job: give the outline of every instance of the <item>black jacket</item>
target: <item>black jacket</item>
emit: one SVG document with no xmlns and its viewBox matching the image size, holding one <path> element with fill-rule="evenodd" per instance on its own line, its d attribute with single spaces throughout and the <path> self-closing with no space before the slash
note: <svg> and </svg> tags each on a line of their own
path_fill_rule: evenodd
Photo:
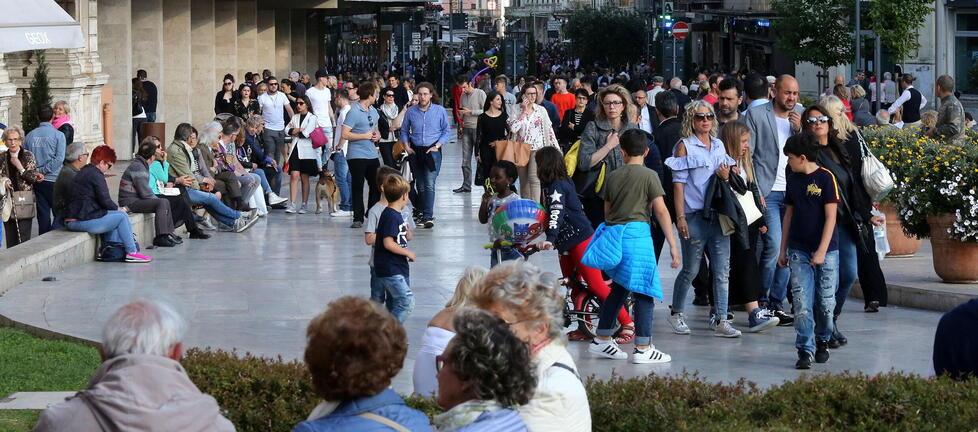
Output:
<svg viewBox="0 0 978 432">
<path fill-rule="evenodd" d="M 682 121 L 677 117 L 666 120 L 657 125 L 653 131 L 654 142 L 663 161 L 672 155 L 674 147 L 681 139 L 681 135 Z M 665 191 L 665 198 L 667 209 L 675 220 L 675 213 L 673 197 L 672 172 L 667 166 L 663 165 L 660 177 L 662 178 L 662 184 Z"/>
<path fill-rule="evenodd" d="M 585 108 L 579 124 L 572 127 L 572 122 L 574 118 L 574 113 L 575 109 L 566 110 L 559 128 L 557 135 L 562 151 L 566 153 L 569 149 L 580 137 L 588 123 L 594 120 L 594 114 Z"/>
<path fill-rule="evenodd" d="M 749 250 L 750 246 L 747 222 L 745 214 L 739 203 L 730 184 L 724 181 L 718 176 L 715 173 L 711 178 L 706 191 L 705 198 L 709 200 L 709 206 L 702 214 L 702 218 L 712 220 L 722 215 L 727 216 L 733 222 L 736 227 L 735 236 L 732 236 L 732 240 L 735 241 L 740 250 Z M 736 175 L 731 174 L 731 178 Z"/>
<path fill-rule="evenodd" d="M 90 164 L 83 167 L 75 177 L 71 192 L 72 196 L 69 198 L 67 211 L 65 215 L 66 220 L 73 219 L 83 221 L 101 218 L 110 210 L 118 210 L 118 206 L 111 199 L 104 174 L 96 167 Z"/>
<path fill-rule="evenodd" d="M 64 134 L 66 139 L 66 144 L 69 145 L 73 143 L 74 131 L 73 125 L 70 123 L 65 123 L 57 129 Z"/>
</svg>

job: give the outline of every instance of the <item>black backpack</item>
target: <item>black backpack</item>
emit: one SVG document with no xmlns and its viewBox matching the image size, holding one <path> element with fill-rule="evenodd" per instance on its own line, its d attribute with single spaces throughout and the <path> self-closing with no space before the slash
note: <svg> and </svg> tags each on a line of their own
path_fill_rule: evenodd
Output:
<svg viewBox="0 0 978 432">
<path fill-rule="evenodd" d="M 113 242 L 104 242 L 99 250 L 97 258 L 98 261 L 107 262 L 124 262 L 127 254 L 124 244 Z"/>
</svg>

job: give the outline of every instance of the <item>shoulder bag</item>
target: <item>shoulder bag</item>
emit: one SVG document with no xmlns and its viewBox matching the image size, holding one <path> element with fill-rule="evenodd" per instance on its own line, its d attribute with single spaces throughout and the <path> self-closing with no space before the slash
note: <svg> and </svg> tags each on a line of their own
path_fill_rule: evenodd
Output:
<svg viewBox="0 0 978 432">
<path fill-rule="evenodd" d="M 36 213 L 35 196 L 33 191 L 14 191 L 10 194 L 13 202 L 12 209 L 12 213 L 11 217 L 16 220 L 22 220 L 35 218 Z"/>
<path fill-rule="evenodd" d="M 863 179 L 863 183 L 866 190 L 873 202 L 878 202 L 887 196 L 890 191 L 895 187 L 890 171 L 872 154 L 861 133 L 856 131 L 860 145 L 862 164 L 861 174 Z"/>
</svg>

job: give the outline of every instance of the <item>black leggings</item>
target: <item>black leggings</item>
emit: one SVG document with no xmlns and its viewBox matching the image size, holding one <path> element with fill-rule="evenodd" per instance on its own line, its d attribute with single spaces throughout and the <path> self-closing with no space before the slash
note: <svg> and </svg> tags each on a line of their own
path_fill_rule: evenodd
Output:
<svg viewBox="0 0 978 432">
<path fill-rule="evenodd" d="M 376 174 L 380 164 L 379 159 L 349 159 L 347 160 L 352 180 L 352 191 L 353 211 L 354 221 L 363 223 L 365 211 L 363 197 L 364 180 L 369 188 L 367 208 L 372 207 L 379 199 L 379 189 L 376 183 Z"/>
<path fill-rule="evenodd" d="M 181 194 L 177 196 L 172 196 L 158 195 L 158 197 L 165 199 L 170 202 L 171 213 L 173 220 L 173 226 L 178 227 L 185 224 L 188 233 L 192 234 L 199 231 L 194 216 L 192 205 L 189 201 L 185 191 L 181 189 Z"/>
</svg>

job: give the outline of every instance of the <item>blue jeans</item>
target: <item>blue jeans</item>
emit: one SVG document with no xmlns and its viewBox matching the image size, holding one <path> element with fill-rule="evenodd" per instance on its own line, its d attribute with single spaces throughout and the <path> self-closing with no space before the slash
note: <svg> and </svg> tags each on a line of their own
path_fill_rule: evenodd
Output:
<svg viewBox="0 0 978 432">
<path fill-rule="evenodd" d="M 342 151 L 336 152 L 331 156 L 334 162 L 334 176 L 340 192 L 341 200 L 339 204 L 339 209 L 345 211 L 352 211 L 352 193 L 351 186 L 352 180 L 346 158 Z"/>
<path fill-rule="evenodd" d="M 429 147 L 414 147 L 416 163 L 413 165 L 415 180 L 419 203 L 418 208 L 420 208 L 425 219 L 432 219 L 435 199 L 435 194 L 436 180 L 440 172 L 442 159 L 442 155 L 440 151 L 434 151 L 429 154 L 434 160 L 434 170 L 429 170 L 426 164 L 421 160 Z"/>
<path fill-rule="evenodd" d="M 756 250 L 760 251 L 759 263 L 761 268 L 761 294 L 759 300 L 767 302 L 768 308 L 781 310 L 787 294 L 787 286 L 789 275 L 789 270 L 778 266 L 777 262 L 780 249 L 782 234 L 782 221 L 784 213 L 784 207 L 783 203 L 785 194 L 783 191 L 772 191 L 765 197 L 766 209 L 764 215 L 764 222 L 767 227 L 767 232 L 759 237 L 759 244 Z"/>
<path fill-rule="evenodd" d="M 491 257 L 490 268 L 494 267 L 502 262 L 521 259 L 523 257 L 516 248 L 510 247 L 504 247 L 497 249 L 491 249 Z"/>
<path fill-rule="evenodd" d="M 240 212 L 234 210 L 227 206 L 219 199 L 214 194 L 205 192 L 190 188 L 186 188 L 189 200 L 194 204 L 203 205 L 208 213 L 210 214 L 222 224 L 229 226 L 233 226 L 235 221 L 241 216 Z"/>
<path fill-rule="evenodd" d="M 629 294 L 628 290 L 616 282 L 612 282 L 611 291 L 602 305 L 599 314 L 599 321 L 596 335 L 603 337 L 610 337 L 614 335 L 615 325 L 619 311 L 624 306 Z M 651 345 L 651 334 L 653 318 L 654 301 L 652 297 L 637 293 L 632 293 L 635 302 L 633 308 L 636 337 L 634 341 L 635 345 Z"/>
<path fill-rule="evenodd" d="M 268 180 L 265 172 L 261 169 L 256 169 L 251 172 L 259 178 L 260 185 L 264 194 L 269 194 L 273 192 Z"/>
<path fill-rule="evenodd" d="M 855 228 L 850 228 L 844 225 L 838 225 L 837 230 L 839 234 L 838 250 L 839 254 L 839 266 L 838 287 L 835 294 L 835 304 L 833 312 L 834 315 L 839 315 L 855 281 L 858 277 L 858 249 L 855 237 L 852 232 Z"/>
<path fill-rule="evenodd" d="M 409 278 L 403 275 L 395 275 L 387 277 L 379 277 L 378 279 L 381 286 L 383 286 L 386 296 L 385 304 L 388 310 L 400 323 L 404 323 L 414 308 L 414 297 L 409 284 Z"/>
<path fill-rule="evenodd" d="M 83 232 L 87 232 L 91 234 L 103 234 L 103 241 L 108 242 L 119 243 L 124 244 L 127 253 L 136 253 L 138 250 L 127 214 L 121 211 L 116 210 L 108 211 L 106 215 L 100 218 L 82 221 L 72 221 L 66 223 L 66 228 L 70 231 Z"/>
<path fill-rule="evenodd" d="M 370 298 L 371 300 L 381 304 L 386 304 L 386 293 L 384 285 L 381 283 L 381 279 L 376 273 L 375 269 L 372 265 L 370 268 L 370 283 L 371 293 Z"/>
<path fill-rule="evenodd" d="M 833 332 L 833 322 L 832 315 L 835 305 L 835 296 L 838 279 L 839 253 L 835 251 L 827 252 L 824 265 L 816 266 L 811 264 L 811 253 L 789 248 L 787 256 L 793 300 L 794 325 L 796 332 L 796 350 L 815 353 L 815 338 L 823 342 L 829 341 Z"/>
<path fill-rule="evenodd" d="M 709 247 L 710 269 L 712 275 L 714 296 L 717 316 L 724 320 L 727 315 L 728 309 L 730 251 L 730 237 L 723 235 L 718 219 L 708 220 L 704 219 L 700 210 L 690 213 L 685 213 L 688 226 L 689 239 L 681 239 L 682 261 L 682 269 L 675 281 L 672 306 L 674 312 L 683 312 L 685 305 L 686 296 L 699 270 L 705 250 Z"/>
</svg>

